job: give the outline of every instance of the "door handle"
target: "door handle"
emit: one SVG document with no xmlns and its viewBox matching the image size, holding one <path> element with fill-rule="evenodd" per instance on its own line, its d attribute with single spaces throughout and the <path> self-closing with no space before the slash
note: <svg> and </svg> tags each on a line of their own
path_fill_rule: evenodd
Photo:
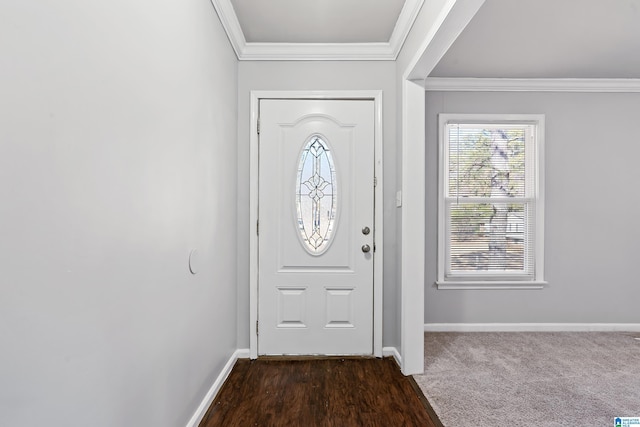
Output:
<svg viewBox="0 0 640 427">
<path fill-rule="evenodd" d="M 361 249 L 362 249 L 362 252 L 366 253 L 370 252 L 370 248 L 371 249 L 369 245 L 368 244 L 364 244 L 366 245 L 363 245 Z"/>
</svg>

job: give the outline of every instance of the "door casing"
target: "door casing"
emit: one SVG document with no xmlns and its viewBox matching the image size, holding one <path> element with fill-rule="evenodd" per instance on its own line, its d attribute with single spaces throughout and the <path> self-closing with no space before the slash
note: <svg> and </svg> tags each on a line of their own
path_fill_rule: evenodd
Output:
<svg viewBox="0 0 640 427">
<path fill-rule="evenodd" d="M 375 158 L 374 169 L 376 184 L 374 191 L 374 207 L 375 239 L 373 296 L 374 305 L 373 310 L 373 354 L 377 357 L 382 357 L 383 305 L 383 206 L 382 123 L 382 91 L 371 90 L 367 91 L 355 90 L 353 91 L 251 91 L 250 120 L 250 199 L 249 228 L 250 243 L 250 290 L 249 295 L 250 301 L 250 358 L 255 359 L 258 355 L 258 332 L 257 328 L 258 310 L 258 240 L 257 229 L 258 225 L 259 167 L 259 142 L 258 133 L 259 99 L 307 99 L 374 100 L 374 154 Z"/>
</svg>

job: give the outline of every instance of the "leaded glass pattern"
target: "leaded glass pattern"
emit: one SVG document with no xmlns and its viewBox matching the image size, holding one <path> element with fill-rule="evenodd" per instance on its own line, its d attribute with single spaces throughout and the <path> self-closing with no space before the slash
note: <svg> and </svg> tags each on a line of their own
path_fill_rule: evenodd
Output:
<svg viewBox="0 0 640 427">
<path fill-rule="evenodd" d="M 335 224 L 337 209 L 337 186 L 336 173 L 333 156 L 328 144 L 321 136 L 314 135 L 306 143 L 302 151 L 298 165 L 296 181 L 296 200 L 298 228 L 305 248 L 311 254 L 318 255 L 324 252 L 328 247 Z"/>
</svg>

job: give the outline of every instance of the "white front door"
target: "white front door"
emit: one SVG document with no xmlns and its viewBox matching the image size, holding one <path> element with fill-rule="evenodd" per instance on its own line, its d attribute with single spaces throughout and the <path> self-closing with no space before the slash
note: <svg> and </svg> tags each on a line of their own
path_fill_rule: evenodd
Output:
<svg viewBox="0 0 640 427">
<path fill-rule="evenodd" d="M 303 100 L 261 99 L 260 104 L 259 167 L 258 298 L 258 353 L 262 355 L 295 354 L 373 354 L 374 160 L 374 102 L 370 100 Z"/>
</svg>

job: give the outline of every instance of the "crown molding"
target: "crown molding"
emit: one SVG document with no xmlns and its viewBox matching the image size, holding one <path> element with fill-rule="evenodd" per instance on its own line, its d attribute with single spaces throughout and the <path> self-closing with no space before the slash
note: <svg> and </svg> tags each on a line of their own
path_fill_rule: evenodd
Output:
<svg viewBox="0 0 640 427">
<path fill-rule="evenodd" d="M 240 25 L 230 0 L 211 0 L 211 1 L 232 46 L 238 58 L 240 58 L 242 51 L 246 45 L 246 41 Z"/>
<path fill-rule="evenodd" d="M 312 60 L 324 60 L 328 61 L 341 60 L 394 60 L 397 55 L 388 43 L 267 43 L 246 43 L 239 56 L 238 60 L 276 60 L 281 61 Z"/>
<path fill-rule="evenodd" d="M 406 0 L 404 5 L 401 11 L 393 31 L 388 44 L 389 44 L 393 52 L 393 60 L 396 59 L 420 11 L 425 0 Z"/>
<path fill-rule="evenodd" d="M 367 43 L 263 43 L 247 42 L 244 35 L 230 0 L 211 0 L 225 30 L 238 59 L 243 60 L 280 60 L 284 61 L 301 60 L 395 60 L 425 0 L 406 0 L 397 21 L 391 36 L 389 42 Z"/>
<path fill-rule="evenodd" d="M 424 80 L 441 60 L 451 46 L 473 18 L 486 0 L 446 0 L 435 20 L 425 37 L 422 45 L 418 50 L 419 54 L 412 60 L 404 73 L 404 78 L 415 82 Z"/>
<path fill-rule="evenodd" d="M 581 92 L 604 93 L 640 93 L 640 79 L 621 79 L 595 78 L 583 79 L 577 78 L 555 79 L 542 78 L 528 79 L 494 78 L 452 78 L 430 77 L 425 79 L 425 91 L 460 91 L 525 92 L 529 91 L 536 92 Z"/>
</svg>

